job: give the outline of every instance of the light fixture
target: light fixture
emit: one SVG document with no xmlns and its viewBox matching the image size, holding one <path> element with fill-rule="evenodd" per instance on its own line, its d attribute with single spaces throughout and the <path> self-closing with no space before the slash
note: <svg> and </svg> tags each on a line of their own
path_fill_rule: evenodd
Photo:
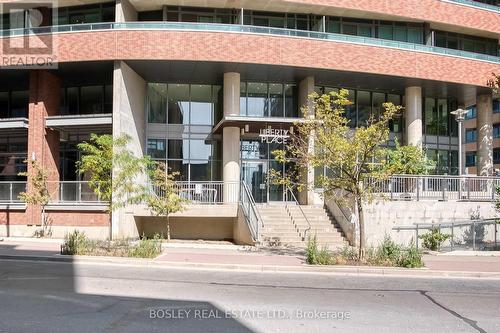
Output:
<svg viewBox="0 0 500 333">
<path fill-rule="evenodd" d="M 294 134 L 294 127 L 292 126 L 290 126 L 290 133 L 293 134 Z"/>
<path fill-rule="evenodd" d="M 242 127 L 241 131 L 241 135 L 244 135 L 245 133 L 245 131 Z"/>
<path fill-rule="evenodd" d="M 244 127 L 244 131 L 248 133 L 249 131 L 249 124 L 245 124 Z"/>
</svg>

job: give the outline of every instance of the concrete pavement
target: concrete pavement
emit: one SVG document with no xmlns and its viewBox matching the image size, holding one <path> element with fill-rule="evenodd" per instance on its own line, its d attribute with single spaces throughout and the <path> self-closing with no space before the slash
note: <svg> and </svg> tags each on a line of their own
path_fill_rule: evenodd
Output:
<svg viewBox="0 0 500 333">
<path fill-rule="evenodd" d="M 302 273 L 222 271 L 213 271 L 188 268 L 171 268 L 115 266 L 91 263 L 35 262 L 0 260 L 0 332 L 126 332 L 308 332 L 485 332 L 499 332 L 500 285 L 495 280 L 405 278 L 366 276 L 334 276 L 317 273 Z"/>
</svg>

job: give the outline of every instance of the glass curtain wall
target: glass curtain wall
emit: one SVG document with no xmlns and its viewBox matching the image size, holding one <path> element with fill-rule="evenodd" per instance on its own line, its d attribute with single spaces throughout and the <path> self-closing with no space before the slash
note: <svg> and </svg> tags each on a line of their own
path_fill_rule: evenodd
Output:
<svg viewBox="0 0 500 333">
<path fill-rule="evenodd" d="M 376 117 L 380 115 L 383 111 L 383 103 L 387 102 L 391 102 L 395 105 L 402 105 L 402 96 L 397 94 L 389 94 L 382 92 L 373 92 L 369 91 L 348 89 L 349 94 L 348 99 L 353 103 L 345 107 L 345 115 L 350 120 L 349 124 L 353 128 L 366 125 L 371 116 Z M 391 131 L 395 133 L 401 133 L 403 128 L 403 121 L 402 117 L 398 117 L 389 123 Z M 339 91 L 339 88 L 320 86 L 316 86 L 315 91 L 319 94 L 324 94 L 333 91 Z"/>
<path fill-rule="evenodd" d="M 435 31 L 434 39 L 435 41 L 435 46 L 452 49 L 462 50 L 465 51 L 490 55 L 496 56 L 499 55 L 499 48 L 498 41 L 494 39 L 490 39 L 467 35 L 462 35 L 460 34 L 442 31 Z"/>
<path fill-rule="evenodd" d="M 221 117 L 222 89 L 217 85 L 177 84 L 149 83 L 148 87 L 147 106 L 148 127 L 147 154 L 157 161 L 165 162 L 172 172 L 176 172 L 180 174 L 178 179 L 188 181 L 221 181 L 221 170 L 221 145 L 220 136 L 211 135 L 213 126 Z"/>
<path fill-rule="evenodd" d="M 241 87 L 240 96 L 240 115 L 252 117 L 261 117 L 294 118 L 299 117 L 298 102 L 298 97 L 297 86 L 294 84 L 272 83 L 242 82 L 240 86 Z"/>
<path fill-rule="evenodd" d="M 58 8 L 58 16 L 55 25 L 78 24 L 90 23 L 111 22 L 115 22 L 115 2 L 109 2 L 105 3 L 90 5 L 78 6 L 64 7 Z"/>
</svg>

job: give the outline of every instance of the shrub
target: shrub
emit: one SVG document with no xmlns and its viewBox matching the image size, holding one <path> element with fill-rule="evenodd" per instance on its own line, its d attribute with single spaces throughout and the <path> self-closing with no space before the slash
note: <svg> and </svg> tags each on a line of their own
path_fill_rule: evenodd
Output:
<svg viewBox="0 0 500 333">
<path fill-rule="evenodd" d="M 438 228 L 433 228 L 427 233 L 419 236 L 419 239 L 422 239 L 423 243 L 422 245 L 426 248 L 432 251 L 436 251 L 440 249 L 441 245 L 449 238 L 450 238 L 450 235 L 442 234 Z"/>
<path fill-rule="evenodd" d="M 76 230 L 71 233 L 65 235 L 65 239 L 62 248 L 62 254 L 71 255 L 80 255 L 85 254 L 88 250 L 90 242 L 84 233 Z"/>
<path fill-rule="evenodd" d="M 397 262 L 397 266 L 399 267 L 410 268 L 419 268 L 424 266 L 423 260 L 422 259 L 422 255 L 421 251 L 416 248 L 413 244 L 414 243 L 410 243 L 410 245 L 402 251 Z"/>
<path fill-rule="evenodd" d="M 147 239 L 143 237 L 139 242 L 138 246 L 131 248 L 128 252 L 128 257 L 149 258 L 154 258 L 161 254 L 162 249 L 161 248 L 161 239 L 159 235 L 155 235 L 153 239 Z"/>
<path fill-rule="evenodd" d="M 332 255 L 325 246 L 319 251 L 317 242 L 316 235 L 312 237 L 309 236 L 307 243 L 306 252 L 306 263 L 313 265 L 329 265 L 334 263 Z"/>
<path fill-rule="evenodd" d="M 130 241 L 126 240 L 110 241 L 101 241 L 89 240 L 83 232 L 75 231 L 66 235 L 61 249 L 61 253 L 67 255 L 79 255 L 102 256 L 128 257 L 143 258 L 153 258 L 161 254 L 161 238 L 159 235 L 155 235 L 153 239 L 147 239 L 143 236 L 136 246 L 131 245 Z"/>
</svg>

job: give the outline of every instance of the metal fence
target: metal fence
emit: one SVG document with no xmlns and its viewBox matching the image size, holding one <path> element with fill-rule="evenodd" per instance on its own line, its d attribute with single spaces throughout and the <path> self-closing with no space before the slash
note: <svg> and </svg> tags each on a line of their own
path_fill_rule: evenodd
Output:
<svg viewBox="0 0 500 333">
<path fill-rule="evenodd" d="M 26 189 L 27 182 L 0 182 L 0 203 L 18 203 L 22 201 L 19 198 L 20 193 L 25 191 Z"/>
<path fill-rule="evenodd" d="M 441 251 L 454 251 L 459 250 L 482 251 L 496 251 L 500 250 L 499 237 L 499 220 L 495 219 L 476 219 L 474 220 L 462 220 L 453 222 L 429 224 L 416 224 L 412 226 L 407 226 L 395 227 L 392 229 L 399 232 L 403 231 L 414 232 L 415 243 L 417 247 L 422 247 L 422 241 L 421 236 L 432 231 L 433 229 L 437 229 L 440 233 L 448 237 L 443 243 L 440 248 Z"/>
<path fill-rule="evenodd" d="M 392 200 L 404 200 L 408 201 L 415 200 L 439 200 L 490 201 L 499 198 L 495 190 L 500 184 L 500 178 L 496 177 L 455 176 L 397 175 L 384 180 L 367 179 L 364 184 L 373 186 L 374 192 L 381 194 Z"/>
<path fill-rule="evenodd" d="M 191 203 L 194 204 L 211 204 L 234 203 L 238 202 L 239 183 L 235 182 L 224 182 L 220 181 L 210 182 L 202 182 L 180 181 L 174 183 L 174 192 Z M 160 197 L 165 195 L 161 189 L 153 187 L 153 191 Z"/>
</svg>

